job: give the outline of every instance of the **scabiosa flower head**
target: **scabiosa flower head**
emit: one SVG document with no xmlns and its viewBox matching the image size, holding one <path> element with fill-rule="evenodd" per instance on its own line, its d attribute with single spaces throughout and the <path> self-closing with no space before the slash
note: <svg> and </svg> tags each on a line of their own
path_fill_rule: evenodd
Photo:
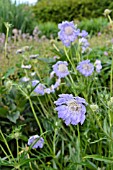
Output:
<svg viewBox="0 0 113 170">
<path fill-rule="evenodd" d="M 38 82 L 40 81 L 35 80 L 33 81 L 32 82 L 32 86 L 36 86 L 36 87 L 34 90 L 35 93 L 43 95 L 45 94 L 44 89 L 46 88 L 43 84 L 39 83 L 39 85 Z M 36 84 L 38 84 L 37 87 Z"/>
<path fill-rule="evenodd" d="M 32 147 L 34 149 L 35 148 L 35 149 L 39 147 L 39 148 L 42 148 L 44 144 L 44 139 L 41 137 L 37 135 L 32 136 L 28 139 L 28 145 L 31 145 L 34 144 Z M 38 140 L 37 143 L 36 140 Z M 38 139 L 39 139 L 39 140 Z M 35 142 L 36 142 L 36 143 Z"/>
<path fill-rule="evenodd" d="M 58 111 L 58 117 L 63 119 L 64 120 L 66 125 L 72 124 L 73 125 L 78 125 L 76 124 L 81 123 L 81 125 L 82 125 L 85 119 L 86 108 L 85 105 L 87 105 L 87 104 L 84 98 L 79 97 L 75 97 L 71 94 L 61 94 L 60 96 L 59 94 L 59 98 L 58 100 L 53 103 L 55 103 L 57 107 L 56 106 L 55 110 Z"/>
<path fill-rule="evenodd" d="M 80 73 L 86 77 L 91 75 L 93 73 L 94 69 L 94 66 L 91 62 L 90 64 L 90 60 L 84 60 L 78 64 L 77 69 Z"/>
<path fill-rule="evenodd" d="M 58 24 L 58 28 L 61 30 L 58 32 L 58 35 L 61 40 L 65 46 L 70 46 L 70 45 L 72 41 L 73 43 L 78 36 L 80 31 L 78 28 L 77 30 L 72 20 L 71 22 L 65 21 L 61 22 L 63 23 Z"/>
<path fill-rule="evenodd" d="M 58 61 L 55 65 L 51 66 L 53 67 L 53 70 L 55 73 L 59 78 L 63 78 L 67 76 L 69 73 L 67 65 L 68 67 L 68 63 L 65 61 Z"/>
<path fill-rule="evenodd" d="M 94 64 L 96 68 L 96 70 L 99 74 L 100 72 L 100 71 L 102 68 L 101 61 L 97 59 Z"/>
</svg>

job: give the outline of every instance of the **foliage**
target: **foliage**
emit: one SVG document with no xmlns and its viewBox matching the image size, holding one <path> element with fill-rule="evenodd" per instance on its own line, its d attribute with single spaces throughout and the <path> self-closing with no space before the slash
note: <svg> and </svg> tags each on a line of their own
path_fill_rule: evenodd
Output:
<svg viewBox="0 0 113 170">
<path fill-rule="evenodd" d="M 44 23 L 39 23 L 38 25 L 40 32 L 41 30 L 40 36 L 44 35 L 48 38 L 50 39 L 51 38 L 56 38 L 58 35 L 58 27 L 56 23 L 52 22 L 46 22 Z"/>
<path fill-rule="evenodd" d="M 103 18 L 104 17 L 99 17 L 99 18 L 85 19 L 82 21 L 78 23 L 78 27 L 82 30 L 83 28 L 85 30 L 91 35 L 95 34 L 99 32 L 104 32 L 108 24 L 108 23 L 107 19 Z M 76 24 L 76 21 L 75 22 Z"/>
<path fill-rule="evenodd" d="M 75 0 L 58 0 L 60 1 L 54 0 L 50 0 L 52 1 L 46 0 L 42 0 L 39 2 L 34 6 L 33 7 L 33 11 L 37 20 L 39 21 L 46 22 L 50 21 L 54 22 L 59 23 L 66 20 L 71 21 L 76 19 L 77 20 L 81 20 L 84 18 L 85 18 L 89 19 L 98 17 L 102 16 L 103 13 L 106 8 L 112 9 L 113 8 L 113 4 L 112 0 L 102 0 L 104 1 L 97 0 L 95 4 L 95 0 Z"/>
<path fill-rule="evenodd" d="M 29 6 L 24 4 L 21 4 L 17 6 L 16 5 L 15 3 L 12 4 L 10 0 L 1 0 L 0 3 L 0 32 L 4 32 L 5 34 L 6 28 L 5 30 L 4 22 L 8 22 L 12 25 L 12 29 L 14 28 L 21 29 L 22 32 L 27 32 L 31 33 L 34 28 L 34 24 L 35 24 L 33 20 L 33 16 L 34 17 L 32 12 Z"/>
</svg>

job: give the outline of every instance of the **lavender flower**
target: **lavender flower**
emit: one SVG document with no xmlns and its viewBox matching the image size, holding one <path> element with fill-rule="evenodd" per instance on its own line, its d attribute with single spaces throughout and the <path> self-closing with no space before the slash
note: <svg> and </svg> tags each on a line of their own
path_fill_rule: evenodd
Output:
<svg viewBox="0 0 113 170">
<path fill-rule="evenodd" d="M 83 29 L 81 33 L 79 33 L 79 36 L 84 37 L 86 37 L 88 34 L 89 33 L 84 30 Z"/>
<path fill-rule="evenodd" d="M 44 144 L 44 139 L 41 137 L 38 136 L 38 135 L 31 136 L 28 140 L 28 145 L 32 145 L 32 144 L 35 144 L 32 146 L 33 150 L 34 148 L 38 148 L 39 147 L 39 148 L 42 148 Z M 37 143 L 36 140 L 38 140 Z M 38 140 L 39 139 L 39 140 Z M 36 143 L 35 142 L 36 142 Z"/>
<path fill-rule="evenodd" d="M 100 72 L 100 71 L 102 68 L 101 61 L 97 59 L 94 64 L 96 68 L 96 70 L 99 74 Z"/>
<path fill-rule="evenodd" d="M 84 53 L 89 46 L 89 43 L 86 38 L 82 37 L 84 38 L 80 38 L 79 41 L 80 46 L 81 44 L 82 49 L 82 53 Z"/>
<path fill-rule="evenodd" d="M 43 84 L 40 83 L 39 82 L 38 80 L 34 80 L 34 81 L 32 81 L 32 85 L 33 87 L 36 86 L 36 88 L 34 90 L 34 92 L 38 94 L 44 95 L 45 93 L 44 90 L 46 87 Z M 37 87 L 36 84 L 38 84 Z M 38 84 L 39 83 L 39 84 Z"/>
<path fill-rule="evenodd" d="M 70 46 L 71 42 L 74 42 L 78 36 L 80 31 L 78 28 L 77 30 L 73 22 L 74 21 L 69 22 L 67 21 L 63 21 L 62 23 L 58 24 L 58 28 L 61 30 L 58 32 L 58 35 L 61 40 L 65 46 Z"/>
<path fill-rule="evenodd" d="M 58 61 L 55 65 L 51 66 L 53 67 L 53 70 L 59 78 L 63 78 L 67 76 L 69 73 L 67 65 L 68 67 L 68 63 L 65 61 Z"/>
<path fill-rule="evenodd" d="M 58 100 L 53 103 L 55 103 L 57 107 L 56 106 L 55 110 L 58 111 L 58 117 L 63 119 L 64 120 L 66 125 L 72 124 L 73 125 L 78 125 L 76 124 L 81 123 L 81 126 L 84 122 L 85 118 L 86 109 L 85 105 L 87 105 L 86 101 L 84 101 L 86 100 L 80 97 L 75 97 L 71 94 L 60 94 Z"/>
<path fill-rule="evenodd" d="M 32 86 L 36 86 L 39 82 L 39 80 L 33 80 L 32 82 Z"/>
<path fill-rule="evenodd" d="M 87 77 L 88 76 L 89 76 L 93 73 L 94 69 L 94 66 L 91 62 L 90 64 L 90 60 L 83 60 L 82 63 L 81 61 L 77 67 L 77 70 L 83 75 Z"/>
</svg>

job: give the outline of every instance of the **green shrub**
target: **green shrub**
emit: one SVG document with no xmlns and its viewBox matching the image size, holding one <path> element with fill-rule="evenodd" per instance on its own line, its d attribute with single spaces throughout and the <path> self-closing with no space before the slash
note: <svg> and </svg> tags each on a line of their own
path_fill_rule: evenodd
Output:
<svg viewBox="0 0 113 170">
<path fill-rule="evenodd" d="M 95 0 L 78 0 L 58 0 L 41 0 L 33 7 L 33 11 L 38 21 L 45 22 L 50 21 L 58 23 L 63 21 L 66 20 L 70 21 L 75 19 L 80 20 L 81 20 L 84 18 L 94 18 L 102 16 L 105 9 L 108 8 L 112 9 L 113 8 L 113 4 L 112 0 L 101 0 L 103 1 L 97 0 L 95 3 Z"/>
<path fill-rule="evenodd" d="M 82 31 L 84 29 L 85 30 L 91 35 L 95 34 L 95 33 L 104 31 L 104 27 L 105 29 L 108 23 L 108 20 L 105 18 L 100 17 L 98 18 L 93 18 L 89 20 L 88 19 L 84 19 L 84 20 L 78 23 L 78 29 L 79 27 Z"/>
<path fill-rule="evenodd" d="M 39 29 L 41 32 L 40 36 L 45 35 L 46 35 L 47 38 L 52 38 L 50 37 L 56 38 L 58 35 L 58 27 L 56 23 L 52 22 L 45 22 L 47 23 L 42 23 L 38 24 Z"/>
</svg>

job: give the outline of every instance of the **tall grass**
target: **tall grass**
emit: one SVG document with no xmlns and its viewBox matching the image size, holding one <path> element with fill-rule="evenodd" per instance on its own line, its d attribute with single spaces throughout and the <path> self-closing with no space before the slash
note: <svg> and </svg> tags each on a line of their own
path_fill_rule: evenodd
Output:
<svg viewBox="0 0 113 170">
<path fill-rule="evenodd" d="M 8 23 L 12 24 L 12 29 L 15 28 L 23 30 L 21 31 L 24 32 L 32 32 L 32 31 L 34 27 L 34 17 L 30 8 L 27 4 L 21 4 L 17 6 L 16 3 L 15 1 L 15 3 L 11 3 L 11 0 L 1 0 L 0 3 L 0 32 L 4 32 L 5 33 L 6 28 L 5 30 L 4 22 L 10 22 Z"/>
</svg>

